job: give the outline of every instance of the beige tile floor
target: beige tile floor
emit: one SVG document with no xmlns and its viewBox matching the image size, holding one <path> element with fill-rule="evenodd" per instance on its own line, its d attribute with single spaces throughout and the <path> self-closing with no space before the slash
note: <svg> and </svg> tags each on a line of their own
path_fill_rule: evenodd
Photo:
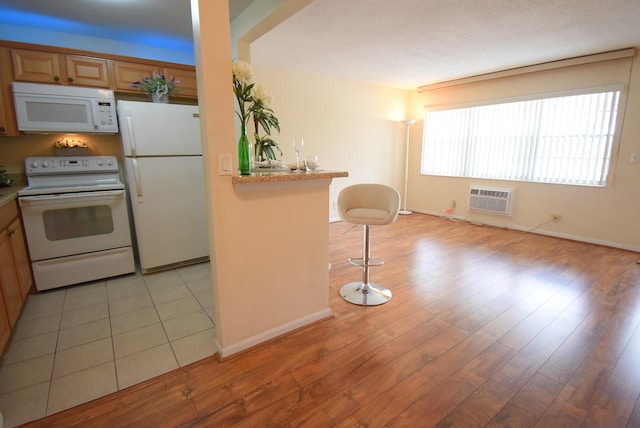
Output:
<svg viewBox="0 0 640 428">
<path fill-rule="evenodd" d="M 11 427 L 52 414 L 122 389 L 209 356 L 215 352 L 213 343 L 214 333 L 210 272 L 209 263 L 205 263 L 147 275 L 135 274 L 29 295 L 0 364 L 0 411 L 4 418 L 5 427 Z"/>
</svg>

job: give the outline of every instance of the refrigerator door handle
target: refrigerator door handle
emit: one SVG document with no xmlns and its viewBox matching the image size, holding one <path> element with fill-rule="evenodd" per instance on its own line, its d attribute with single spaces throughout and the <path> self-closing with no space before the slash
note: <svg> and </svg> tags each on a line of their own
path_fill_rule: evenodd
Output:
<svg viewBox="0 0 640 428">
<path fill-rule="evenodd" d="M 131 159 L 133 169 L 136 188 L 136 194 L 139 199 L 143 196 L 141 178 L 139 169 L 137 159 Z"/>
<path fill-rule="evenodd" d="M 131 154 L 132 156 L 136 156 L 137 154 L 135 135 L 133 127 L 133 122 L 132 117 L 130 111 L 127 110 L 126 115 L 126 120 L 129 137 L 129 142 Z"/>
</svg>

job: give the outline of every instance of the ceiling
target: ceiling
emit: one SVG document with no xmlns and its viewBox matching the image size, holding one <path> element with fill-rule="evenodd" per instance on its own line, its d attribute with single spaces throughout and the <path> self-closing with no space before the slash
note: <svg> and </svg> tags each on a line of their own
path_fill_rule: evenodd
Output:
<svg viewBox="0 0 640 428">
<path fill-rule="evenodd" d="M 294 69 L 408 89 L 432 83 L 544 62 L 640 45 L 640 0 L 342 0 L 314 0 L 309 5 L 251 44 L 252 62 Z M 116 38 L 139 37 L 140 32 L 172 38 L 187 45 L 192 42 L 189 0 L 0 0 L 0 8 L 33 13 L 63 19 L 61 27 L 70 32 Z M 231 17 L 236 17 L 253 0 L 229 0 Z"/>
</svg>

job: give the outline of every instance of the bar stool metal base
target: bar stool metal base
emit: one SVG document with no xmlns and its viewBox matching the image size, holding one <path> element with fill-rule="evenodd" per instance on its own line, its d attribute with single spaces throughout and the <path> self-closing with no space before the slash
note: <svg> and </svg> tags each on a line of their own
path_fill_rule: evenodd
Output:
<svg viewBox="0 0 640 428">
<path fill-rule="evenodd" d="M 367 306 L 374 306 L 383 304 L 389 301 L 392 297 L 392 292 L 388 289 L 377 283 L 369 283 L 365 285 L 362 281 L 357 281 L 348 283 L 341 287 L 340 292 L 341 297 L 352 304 Z"/>
</svg>

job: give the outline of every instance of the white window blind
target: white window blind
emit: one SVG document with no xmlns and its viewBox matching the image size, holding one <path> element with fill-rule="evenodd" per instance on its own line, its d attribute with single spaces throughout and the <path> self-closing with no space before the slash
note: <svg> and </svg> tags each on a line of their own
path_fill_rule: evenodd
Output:
<svg viewBox="0 0 640 428">
<path fill-rule="evenodd" d="M 425 114 L 422 168 L 422 174 L 599 186 L 605 186 L 610 163 L 620 96 L 620 89 L 610 89 L 565 96 L 551 97 L 430 112 Z"/>
</svg>

